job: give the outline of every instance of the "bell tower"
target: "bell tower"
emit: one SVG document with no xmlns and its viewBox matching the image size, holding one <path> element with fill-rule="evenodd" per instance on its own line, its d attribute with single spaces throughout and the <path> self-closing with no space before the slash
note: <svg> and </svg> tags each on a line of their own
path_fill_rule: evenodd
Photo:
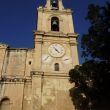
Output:
<svg viewBox="0 0 110 110">
<path fill-rule="evenodd" d="M 74 106 L 69 95 L 69 89 L 71 89 L 73 85 L 72 86 L 69 82 L 69 76 L 68 74 L 70 69 L 79 64 L 78 58 L 77 45 L 77 36 L 79 35 L 74 32 L 74 28 L 72 16 L 72 10 L 64 8 L 62 0 L 46 0 L 46 4 L 45 7 L 39 6 L 37 10 L 38 12 L 37 25 L 37 29 L 34 33 L 34 43 L 35 45 L 33 57 L 34 56 L 33 70 L 32 73 L 33 96 L 37 97 L 32 101 L 37 103 L 37 106 L 35 103 L 36 108 L 39 110 L 42 108 L 42 110 L 74 110 Z"/>
<path fill-rule="evenodd" d="M 61 68 L 61 70 L 67 71 L 74 66 L 78 64 L 77 44 L 77 43 L 76 39 L 78 35 L 74 32 L 74 28 L 72 16 L 72 11 L 69 9 L 65 9 L 63 5 L 62 0 L 47 0 L 46 3 L 45 7 L 41 7 L 41 6 L 37 9 L 38 11 L 37 27 L 37 31 L 34 32 L 35 51 L 35 55 L 36 63 L 34 66 L 34 69 L 41 70 L 43 69 L 44 71 L 45 69 L 49 70 L 53 68 L 49 66 L 49 69 L 47 69 L 47 68 L 50 62 L 49 61 L 46 65 L 46 61 L 43 60 L 44 59 L 46 60 L 45 57 L 47 56 L 47 62 L 50 57 L 51 57 L 51 66 L 53 61 L 58 63 L 60 61 Z M 64 54 L 60 57 L 55 57 L 55 55 L 54 56 L 53 58 L 52 54 L 59 54 L 61 53 L 56 52 L 58 51 L 54 52 L 57 47 L 58 49 L 61 50 L 61 48 L 59 49 L 59 46 L 63 48 L 64 52 L 63 52 Z M 51 44 L 58 44 L 55 49 L 55 46 L 53 46 L 53 51 L 51 45 L 51 49 L 49 48 Z M 63 63 L 60 60 L 62 59 L 63 61 Z M 47 54 L 49 54 L 49 58 L 48 56 Z M 68 68 L 68 69 L 66 68 L 67 66 Z M 65 59 L 67 58 L 68 60 Z M 64 66 L 63 64 L 64 63 Z"/>
</svg>

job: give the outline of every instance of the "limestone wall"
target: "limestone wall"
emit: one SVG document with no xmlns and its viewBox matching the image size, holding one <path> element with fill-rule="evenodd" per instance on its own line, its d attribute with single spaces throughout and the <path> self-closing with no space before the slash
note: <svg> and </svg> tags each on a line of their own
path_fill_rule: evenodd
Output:
<svg viewBox="0 0 110 110">
<path fill-rule="evenodd" d="M 32 50 L 22 49 L 7 49 L 6 51 L 2 49 L 0 49 L 0 55 L 1 53 L 0 62 L 0 71 L 2 75 L 9 76 L 23 76 L 21 77 L 26 76 L 30 76 L 30 72 L 32 67 L 33 61 L 33 59 Z"/>
<path fill-rule="evenodd" d="M 6 98 L 10 99 L 10 109 L 8 110 L 22 110 L 22 103 L 23 99 L 22 101 L 23 95 L 24 84 L 22 83 L 12 83 L 8 82 L 6 83 L 2 83 L 0 86 L 1 86 L 0 95 L 0 100 L 4 98 Z"/>
<path fill-rule="evenodd" d="M 30 104 L 32 103 L 31 98 L 31 84 L 31 74 L 33 63 L 33 50 L 31 49 L 18 49 L 6 48 L 8 47 L 2 44 L 1 43 L 0 50 L 0 75 L 1 79 L 0 88 L 0 101 L 5 98 L 9 98 L 10 100 L 10 110 L 31 110 L 31 108 L 32 108 Z"/>
<path fill-rule="evenodd" d="M 43 92 L 42 94 L 43 100 L 42 104 L 43 110 L 73 110 L 72 101 L 71 103 L 71 98 L 69 96 L 69 90 L 71 86 L 68 81 L 68 78 L 66 77 L 67 78 L 63 77 L 58 77 L 52 76 L 54 77 L 45 77 L 44 79 Z"/>
<path fill-rule="evenodd" d="M 49 75 L 44 75 L 44 77 L 42 73 L 37 73 L 36 71 L 36 76 L 35 74 L 32 78 L 32 84 L 33 82 L 32 87 L 33 91 L 32 95 L 33 105 L 33 109 L 31 110 L 75 110 L 75 109 L 72 102 L 69 91 L 73 86 L 73 85 L 69 83 L 69 80 L 66 73 L 64 76 L 64 74 L 56 76 L 56 74 L 52 73 L 47 74 Z"/>
</svg>

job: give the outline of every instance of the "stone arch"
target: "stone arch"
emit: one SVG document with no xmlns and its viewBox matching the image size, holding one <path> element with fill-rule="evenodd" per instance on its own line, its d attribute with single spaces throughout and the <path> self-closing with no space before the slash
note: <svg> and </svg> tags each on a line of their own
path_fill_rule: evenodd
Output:
<svg viewBox="0 0 110 110">
<path fill-rule="evenodd" d="M 49 16 L 48 20 L 50 21 L 52 17 L 56 17 L 59 18 L 60 23 L 62 21 L 63 21 L 62 17 L 60 15 L 56 14 L 53 14 Z"/>
<path fill-rule="evenodd" d="M 11 110 L 11 101 L 9 97 L 5 96 L 6 97 L 1 98 L 0 103 L 0 110 Z"/>
<path fill-rule="evenodd" d="M 54 69 L 55 71 L 59 71 L 60 70 L 59 63 L 55 63 L 54 65 Z"/>
<path fill-rule="evenodd" d="M 58 0 L 50 0 L 52 8 L 58 8 Z"/>
<path fill-rule="evenodd" d="M 59 31 L 63 31 L 61 30 L 61 26 L 63 25 L 63 20 L 61 16 L 57 14 L 53 14 L 49 16 L 48 19 L 47 26 L 49 27 L 49 31 L 51 31 L 51 20 L 54 16 L 55 17 L 59 19 Z"/>
<path fill-rule="evenodd" d="M 51 31 L 59 31 L 59 18 L 57 17 L 52 17 L 51 20 Z"/>
</svg>

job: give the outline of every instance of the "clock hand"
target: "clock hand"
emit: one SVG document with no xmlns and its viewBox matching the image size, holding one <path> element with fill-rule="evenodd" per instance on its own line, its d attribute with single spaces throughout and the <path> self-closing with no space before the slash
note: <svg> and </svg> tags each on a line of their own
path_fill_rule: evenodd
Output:
<svg viewBox="0 0 110 110">
<path fill-rule="evenodd" d="M 48 56 L 43 60 L 46 61 L 47 60 L 49 56 Z"/>
<path fill-rule="evenodd" d="M 63 60 L 66 61 L 70 59 L 68 59 Z"/>
<path fill-rule="evenodd" d="M 61 52 L 57 51 L 59 50 L 54 47 L 55 50 L 59 53 Z"/>
</svg>

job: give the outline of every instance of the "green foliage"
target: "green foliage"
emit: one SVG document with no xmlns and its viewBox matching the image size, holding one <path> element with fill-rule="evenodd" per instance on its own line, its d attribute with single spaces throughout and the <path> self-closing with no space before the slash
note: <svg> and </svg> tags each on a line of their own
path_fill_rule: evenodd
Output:
<svg viewBox="0 0 110 110">
<path fill-rule="evenodd" d="M 103 7 L 96 5 L 92 4 L 88 6 L 88 11 L 86 19 L 90 22 L 90 26 L 87 34 L 83 35 L 82 39 L 83 57 L 88 58 L 93 58 L 93 60 L 89 60 L 81 65 L 82 66 L 77 65 L 74 69 L 70 70 L 69 74 L 70 76 L 70 82 L 75 84 L 75 87 L 71 88 L 70 92 L 70 96 L 72 97 L 73 102 L 77 109 L 78 110 L 110 110 L 110 90 L 109 86 L 110 82 L 110 3 L 107 3 L 105 7 Z"/>
<path fill-rule="evenodd" d="M 108 86 L 109 83 L 110 85 L 110 64 L 104 62 L 100 62 L 92 61 L 93 60 L 86 62 L 81 66 L 77 66 L 72 70 L 69 73 L 70 77 L 70 81 L 71 83 L 75 83 L 75 88 L 73 88 L 70 92 L 72 97 L 73 97 L 72 99 L 77 108 L 78 110 L 78 108 L 82 110 L 85 109 L 83 110 L 89 109 L 89 103 L 91 103 L 93 108 L 99 107 L 101 107 L 97 105 L 102 105 L 109 102 L 110 96 L 110 90 Z M 107 104 L 106 107 L 108 107 Z"/>
<path fill-rule="evenodd" d="M 88 13 L 86 19 L 90 22 L 90 26 L 88 30 L 88 33 L 84 35 L 83 34 L 82 41 L 82 48 L 84 49 L 83 54 L 84 58 L 85 57 L 89 55 L 90 55 L 94 58 L 99 58 L 100 60 L 109 61 L 110 61 L 110 51 L 109 53 L 110 47 L 110 5 L 108 2 L 107 5 L 105 7 L 101 7 L 97 5 L 92 5 L 94 4 L 89 5 L 88 9 Z"/>
</svg>

